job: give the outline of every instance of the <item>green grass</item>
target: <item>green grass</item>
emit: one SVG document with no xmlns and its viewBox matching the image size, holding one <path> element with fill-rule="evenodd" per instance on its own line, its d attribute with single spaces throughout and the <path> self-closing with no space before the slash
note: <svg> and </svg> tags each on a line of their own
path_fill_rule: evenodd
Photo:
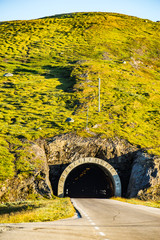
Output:
<svg viewBox="0 0 160 240">
<path fill-rule="evenodd" d="M 124 202 L 132 204 L 141 205 L 147 206 L 149 207 L 160 208 L 160 201 L 145 201 L 133 198 L 129 199 L 117 197 L 114 197 L 111 199 Z"/>
<path fill-rule="evenodd" d="M 42 139 L 69 132 L 74 132 L 82 136 L 88 136 L 86 129 L 87 105 L 89 109 L 89 121 L 88 126 L 92 132 L 107 138 L 119 137 L 128 140 L 131 144 L 140 146 L 147 149 L 149 153 L 160 155 L 160 134 L 159 130 L 160 116 L 160 56 L 160 23 L 128 16 L 110 13 L 73 13 L 27 21 L 19 21 L 1 22 L 0 27 L 0 104 L 1 109 L 0 118 L 0 138 L 2 166 L 1 173 L 1 181 L 11 178 L 23 167 L 20 160 L 16 160 L 17 152 L 22 144 L 21 140 L 25 138 L 31 140 Z M 98 77 L 101 77 L 101 112 L 98 114 Z M 29 172 L 30 166 L 36 168 L 36 164 L 31 163 L 30 159 L 25 158 L 25 167 Z M 74 118 L 74 123 L 70 124 L 64 122 L 68 116 Z M 14 77 L 3 77 L 6 72 L 14 73 Z M 100 124 L 98 128 L 93 128 L 96 124 Z"/>
<path fill-rule="evenodd" d="M 0 223 L 12 223 L 33 222 L 39 222 L 52 221 L 60 219 L 68 218 L 74 216 L 75 212 L 75 210 L 72 205 L 69 198 L 61 199 L 55 198 L 57 199 L 51 200 L 32 201 L 18 202 L 12 203 L 0 204 Z"/>
</svg>

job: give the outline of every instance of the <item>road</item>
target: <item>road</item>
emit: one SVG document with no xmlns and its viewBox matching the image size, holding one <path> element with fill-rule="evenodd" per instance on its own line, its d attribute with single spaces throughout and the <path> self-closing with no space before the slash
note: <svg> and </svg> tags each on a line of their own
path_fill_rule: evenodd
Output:
<svg viewBox="0 0 160 240">
<path fill-rule="evenodd" d="M 104 240 L 147 240 L 156 240 L 160 239 L 160 209 L 156 209 L 143 206 L 139 206 L 108 199 L 72 199 L 75 206 L 81 215 L 80 219 L 76 217 L 69 219 L 61 220 L 53 222 L 36 223 L 9 224 L 1 226 L 5 230 L 0 235 L 0 240 L 49 240 L 53 239 L 58 240 Z"/>
</svg>

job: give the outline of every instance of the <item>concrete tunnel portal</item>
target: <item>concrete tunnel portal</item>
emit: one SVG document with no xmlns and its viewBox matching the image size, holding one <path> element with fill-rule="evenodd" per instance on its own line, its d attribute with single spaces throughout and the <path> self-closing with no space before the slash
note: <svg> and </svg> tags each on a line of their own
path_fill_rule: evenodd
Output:
<svg viewBox="0 0 160 240">
<path fill-rule="evenodd" d="M 58 185 L 58 196 L 63 197 L 67 196 L 76 198 L 109 198 L 113 196 L 121 196 L 121 182 L 117 172 L 109 163 L 101 159 L 95 158 L 82 158 L 75 161 L 68 165 L 63 172 L 60 177 Z"/>
</svg>

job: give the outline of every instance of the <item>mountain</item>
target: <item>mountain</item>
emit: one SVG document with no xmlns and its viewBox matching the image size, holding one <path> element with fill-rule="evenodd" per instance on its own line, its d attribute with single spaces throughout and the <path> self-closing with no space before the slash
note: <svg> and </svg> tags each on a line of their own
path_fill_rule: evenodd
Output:
<svg viewBox="0 0 160 240">
<path fill-rule="evenodd" d="M 23 155 L 26 155 L 20 148 L 26 144 L 25 139 L 32 141 L 70 132 L 73 132 L 81 136 L 99 136 L 107 138 L 116 138 L 124 139 L 132 144 L 145 149 L 150 153 L 160 155 L 160 134 L 159 130 L 160 114 L 160 23 L 120 14 L 110 13 L 91 13 L 77 13 L 57 15 L 40 19 L 25 21 L 0 22 L 0 105 L 1 109 L 0 118 L 0 148 L 1 154 L 0 159 L 2 163 L 1 180 L 9 179 L 19 172 L 24 168 Z M 101 78 L 101 91 L 100 96 L 102 111 L 98 112 L 98 78 Z M 26 169 L 35 168 L 29 157 L 26 163 Z M 21 156 L 19 161 L 15 160 L 17 155 Z M 65 121 L 71 117 L 72 122 Z"/>
</svg>

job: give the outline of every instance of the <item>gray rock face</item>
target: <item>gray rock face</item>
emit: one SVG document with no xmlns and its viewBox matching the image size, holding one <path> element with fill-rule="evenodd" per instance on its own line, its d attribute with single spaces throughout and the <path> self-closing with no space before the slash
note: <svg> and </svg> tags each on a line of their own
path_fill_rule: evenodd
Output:
<svg viewBox="0 0 160 240">
<path fill-rule="evenodd" d="M 47 160 L 49 165 L 60 164 L 68 164 L 80 158 L 89 157 L 98 157 L 110 161 L 114 158 L 118 158 L 116 163 L 121 162 L 121 159 L 122 155 L 127 155 L 123 158 L 128 158 L 128 154 L 130 152 L 134 152 L 136 151 L 136 147 L 134 147 L 126 141 L 124 140 L 117 139 L 111 140 L 113 139 L 108 139 L 108 140 L 95 137 L 91 138 L 85 138 L 77 136 L 73 134 L 65 134 L 67 135 L 63 135 L 48 139 L 46 146 L 47 154 Z"/>
<path fill-rule="evenodd" d="M 39 169 L 38 171 L 41 175 L 41 177 L 43 177 L 47 185 L 50 187 L 49 174 L 49 169 L 48 165 L 45 151 L 42 144 L 40 147 L 38 144 L 32 143 L 32 145 L 30 151 L 32 151 L 35 157 L 35 161 L 36 160 L 38 159 L 40 163 L 39 165 Z"/>
<path fill-rule="evenodd" d="M 157 184 L 160 184 L 160 173 L 159 169 L 160 163 L 158 160 L 159 159 L 155 159 L 147 154 L 140 151 L 138 152 L 137 152 L 134 160 L 132 169 L 129 183 L 128 188 L 127 194 L 129 198 L 131 198 L 136 197 L 138 193 L 140 190 L 144 190 Z"/>
</svg>

